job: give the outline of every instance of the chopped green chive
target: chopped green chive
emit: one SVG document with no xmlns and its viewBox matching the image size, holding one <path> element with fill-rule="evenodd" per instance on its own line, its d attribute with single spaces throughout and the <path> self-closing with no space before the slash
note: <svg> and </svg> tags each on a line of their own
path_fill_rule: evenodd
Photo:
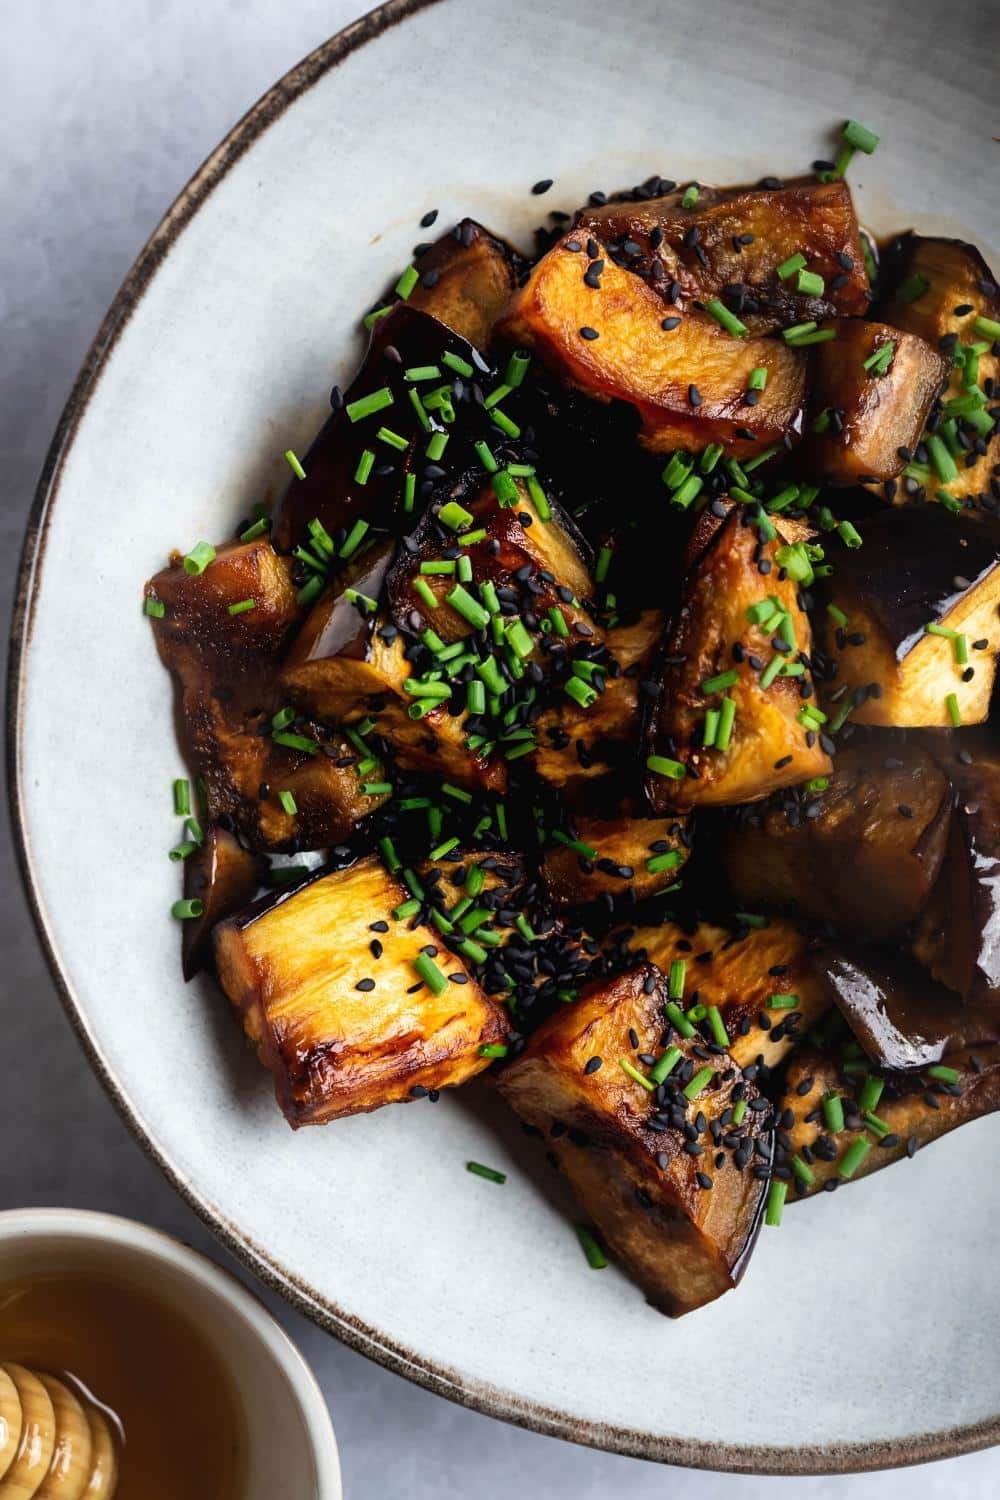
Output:
<svg viewBox="0 0 1000 1500">
<path fill-rule="evenodd" d="M 368 331 L 372 328 L 376 322 L 389 315 L 393 310 L 393 305 L 387 305 L 375 309 L 366 315 L 363 319 L 363 325 Z"/>
<path fill-rule="evenodd" d="M 679 850 L 674 849 L 651 857 L 646 863 L 647 872 L 654 875 L 676 869 L 680 865 L 682 857 Z"/>
<path fill-rule="evenodd" d="M 409 440 L 389 428 L 382 426 L 378 430 L 376 434 L 377 439 L 398 451 L 403 451 L 409 446 Z"/>
<path fill-rule="evenodd" d="M 428 954 L 421 952 L 413 961 L 413 966 L 419 977 L 428 987 L 435 996 L 443 993 L 447 987 L 448 981 L 446 976 L 434 961 Z"/>
<path fill-rule="evenodd" d="M 894 360 L 896 350 L 894 344 L 887 342 L 878 347 L 863 363 L 862 367 L 871 374 L 879 376 L 884 375 L 891 366 Z"/>
<path fill-rule="evenodd" d="M 479 441 L 474 444 L 474 449 L 485 469 L 490 473 L 495 473 L 499 470 L 499 465 L 485 441 Z"/>
<path fill-rule="evenodd" d="M 403 300 L 408 299 L 419 280 L 419 273 L 414 266 L 410 265 L 401 274 L 394 288 L 395 294 Z"/>
<path fill-rule="evenodd" d="M 871 1149 L 871 1141 L 864 1137 L 859 1136 L 847 1148 L 837 1167 L 837 1175 L 844 1180 L 849 1180 L 855 1173 Z"/>
<path fill-rule="evenodd" d="M 940 480 L 945 484 L 956 479 L 958 475 L 958 470 L 953 458 L 941 438 L 935 434 L 927 434 L 924 439 L 932 465 Z"/>
<path fill-rule="evenodd" d="M 812 1169 L 800 1155 L 794 1155 L 789 1162 L 791 1169 L 800 1182 L 807 1187 L 815 1184 L 815 1174 Z"/>
<path fill-rule="evenodd" d="M 844 628 L 848 625 L 848 616 L 836 605 L 832 603 L 828 603 L 825 610 L 839 627 Z"/>
<path fill-rule="evenodd" d="M 707 312 L 729 333 L 735 337 L 744 337 L 747 333 L 747 326 L 717 298 L 712 298 L 705 304 Z"/>
<path fill-rule="evenodd" d="M 776 1178 L 771 1181 L 766 1202 L 765 1215 L 765 1225 L 769 1227 L 779 1227 L 782 1221 L 783 1210 L 788 1188 L 788 1182 Z"/>
<path fill-rule="evenodd" d="M 797 332 L 793 330 L 784 330 L 783 337 L 793 347 L 800 348 L 835 340 L 838 336 L 837 330 L 833 328 L 810 330 L 804 332 Z"/>
<path fill-rule="evenodd" d="M 376 455 L 372 449 L 364 449 L 360 457 L 353 477 L 355 482 L 360 485 L 366 484 L 374 466 Z"/>
<path fill-rule="evenodd" d="M 686 771 L 685 767 L 681 762 L 665 757 L 657 755 L 649 755 L 646 760 L 646 768 L 656 774 L 675 780 L 685 779 Z"/>
<path fill-rule="evenodd" d="M 613 556 L 613 549 L 604 545 L 600 550 L 594 572 L 594 581 L 600 584 L 605 581 L 608 573 Z"/>
<path fill-rule="evenodd" d="M 656 1084 L 648 1077 L 641 1072 L 626 1058 L 619 1058 L 619 1064 L 622 1070 L 634 1081 L 650 1092 L 655 1090 Z"/>
<path fill-rule="evenodd" d="M 768 376 L 768 370 L 764 367 L 754 367 L 751 371 L 747 383 L 747 389 L 755 391 L 762 391 L 766 388 Z"/>
<path fill-rule="evenodd" d="M 868 128 L 857 121 L 849 119 L 845 123 L 841 132 L 842 139 L 850 146 L 869 155 L 874 152 L 879 143 L 880 137 Z"/>
<path fill-rule="evenodd" d="M 955 693 L 951 693 L 946 696 L 945 702 L 946 707 L 952 726 L 956 728 L 961 726 L 962 722 L 961 711 L 958 702 L 957 697 Z"/>
<path fill-rule="evenodd" d="M 456 584 L 445 596 L 446 602 L 476 630 L 481 630 L 489 624 L 490 614 L 468 591 L 462 584 Z"/>
<path fill-rule="evenodd" d="M 186 778 L 178 778 L 173 781 L 173 803 L 175 815 L 185 817 L 191 814 L 190 783 Z"/>
<path fill-rule="evenodd" d="M 668 976 L 668 998 L 672 1001 L 683 999 L 686 971 L 686 961 L 682 959 L 671 960 Z"/>
<path fill-rule="evenodd" d="M 860 1112 L 873 1111 L 877 1108 L 885 1086 L 884 1080 L 874 1075 L 869 1074 L 865 1079 L 858 1095 L 858 1107 Z"/>
<path fill-rule="evenodd" d="M 508 1055 L 509 1049 L 506 1044 L 498 1043 L 492 1044 L 484 1044 L 479 1047 L 479 1056 L 493 1058 L 501 1058 Z"/>
<path fill-rule="evenodd" d="M 196 840 L 184 840 L 168 851 L 168 856 L 173 862 L 178 862 L 186 858 L 200 846 Z"/>
<path fill-rule="evenodd" d="M 531 355 L 525 350 L 515 350 L 511 355 L 507 365 L 504 377 L 504 382 L 509 388 L 514 389 L 520 386 L 523 381 L 531 362 Z"/>
<path fill-rule="evenodd" d="M 683 1056 L 682 1050 L 674 1045 L 664 1051 L 651 1068 L 649 1075 L 651 1081 L 656 1085 L 661 1084 L 671 1073 Z"/>
<path fill-rule="evenodd" d="M 680 200 L 682 208 L 686 210 L 693 208 L 698 202 L 700 195 L 700 190 L 697 184 L 690 184 L 684 191 Z"/>
<path fill-rule="evenodd" d="M 822 1112 L 827 1130 L 833 1134 L 841 1132 L 844 1128 L 844 1115 L 842 1098 L 836 1093 L 826 1094 L 822 1101 Z"/>
<path fill-rule="evenodd" d="M 190 576 L 201 576 L 216 556 L 216 549 L 209 543 L 201 541 L 183 558 L 183 566 L 186 573 Z"/>
<path fill-rule="evenodd" d="M 278 800 L 284 812 L 291 816 L 296 814 L 298 810 L 294 796 L 289 790 L 281 790 L 278 794 Z"/>
<path fill-rule="evenodd" d="M 739 682 L 739 673 L 734 669 L 730 669 L 714 677 L 704 680 L 701 685 L 701 689 L 704 694 L 710 694 L 723 691 Z"/>
<path fill-rule="evenodd" d="M 800 252 L 796 252 L 775 269 L 780 280 L 786 280 L 799 271 L 806 267 L 806 257 Z"/>
<path fill-rule="evenodd" d="M 506 1174 L 473 1161 L 469 1161 L 465 1164 L 467 1171 L 482 1178 L 501 1185 L 507 1181 Z"/>
<path fill-rule="evenodd" d="M 153 597 L 147 597 L 144 601 L 144 615 L 154 618 L 163 618 L 166 612 L 164 603 Z"/>
<path fill-rule="evenodd" d="M 473 367 L 468 361 L 453 353 L 446 351 L 440 356 L 441 362 L 456 373 L 465 378 L 472 378 L 475 372 Z"/>
<path fill-rule="evenodd" d="M 935 1064 L 927 1069 L 927 1077 L 953 1085 L 959 1082 L 961 1075 L 958 1069 L 940 1064 Z"/>
<path fill-rule="evenodd" d="M 412 587 L 414 592 L 428 609 L 436 609 L 439 605 L 439 600 L 423 577 L 417 576 L 412 581 Z"/>
<path fill-rule="evenodd" d="M 202 900 L 195 898 L 183 899 L 174 902 L 171 908 L 171 914 L 175 919 L 184 920 L 200 918 L 204 913 L 204 906 Z"/>
<path fill-rule="evenodd" d="M 690 474 L 673 493 L 670 498 L 670 504 L 685 510 L 698 495 L 703 487 L 704 480 L 696 474 Z"/>
<path fill-rule="evenodd" d="M 350 421 L 354 423 L 378 412 L 393 404 L 394 398 L 392 392 L 386 385 L 346 405 L 344 409 Z"/>
<path fill-rule="evenodd" d="M 746 1114 L 748 1106 L 746 1099 L 739 1099 L 733 1107 L 732 1116 L 732 1123 L 738 1127 L 742 1122 Z"/>
<path fill-rule="evenodd" d="M 294 451 L 290 449 L 285 451 L 284 456 L 295 477 L 302 481 L 306 478 L 306 473 L 300 461 Z"/>
<path fill-rule="evenodd" d="M 981 316 L 977 316 L 974 321 L 974 330 L 992 341 L 1000 339 L 1000 321 Z"/>
<path fill-rule="evenodd" d="M 589 1227 L 578 1223 L 575 1227 L 577 1236 L 588 1263 L 592 1269 L 599 1270 L 607 1267 L 608 1262 L 599 1242 Z"/>
<path fill-rule="evenodd" d="M 682 1091 L 687 1100 L 692 1101 L 701 1094 L 710 1081 L 715 1075 L 714 1069 L 709 1066 L 701 1068 L 696 1072 Z"/>
<path fill-rule="evenodd" d="M 851 522 L 843 519 L 837 526 L 838 533 L 844 543 L 849 549 L 855 550 L 863 545 L 863 539 Z"/>
<path fill-rule="evenodd" d="M 526 478 L 526 484 L 529 496 L 541 521 L 546 522 L 551 520 L 552 513 L 550 504 L 544 490 L 536 477 L 533 475 Z"/>
<path fill-rule="evenodd" d="M 506 435 L 512 438 L 518 438 L 521 434 L 521 428 L 498 407 L 490 411 L 491 420 Z"/>
<path fill-rule="evenodd" d="M 825 290 L 824 278 L 817 273 L 807 270 L 799 269 L 796 281 L 796 289 L 799 293 L 810 296 L 821 297 Z"/>
<path fill-rule="evenodd" d="M 779 1010 L 788 1009 L 795 1009 L 801 1004 L 799 995 L 794 993 L 776 993 L 769 996 L 767 1003 L 768 1007 Z"/>
<path fill-rule="evenodd" d="M 468 528 L 473 520 L 472 514 L 458 503 L 452 500 L 443 505 L 438 513 L 438 520 L 449 529 L 456 532 L 460 532 Z"/>
<path fill-rule="evenodd" d="M 584 709 L 591 707 L 599 695 L 595 689 L 587 684 L 581 677 L 573 675 L 564 684 L 564 692 L 571 697 Z"/>
<path fill-rule="evenodd" d="M 314 756 L 318 751 L 319 747 L 316 741 L 305 736 L 283 731 L 276 731 L 272 736 L 274 743 Z"/>
<path fill-rule="evenodd" d="M 730 1040 L 718 1006 L 710 1005 L 707 1009 L 707 1018 L 713 1039 L 719 1047 L 728 1047 Z"/>
</svg>

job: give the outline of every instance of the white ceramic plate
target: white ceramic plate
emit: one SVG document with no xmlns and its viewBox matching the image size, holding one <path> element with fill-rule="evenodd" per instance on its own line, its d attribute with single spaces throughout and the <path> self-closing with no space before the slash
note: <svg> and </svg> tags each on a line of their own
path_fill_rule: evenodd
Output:
<svg viewBox="0 0 1000 1500">
<path fill-rule="evenodd" d="M 996 19 L 985 5 L 910 3 L 904 12 L 866 0 L 759 0 L 752 8 L 715 0 L 637 0 L 612 7 L 594 0 L 397 0 L 322 48 L 271 91 L 209 160 L 152 238 L 107 317 L 50 454 L 28 540 L 13 657 L 14 794 L 25 869 L 44 942 L 89 1054 L 130 1125 L 185 1196 L 243 1259 L 339 1336 L 428 1387 L 492 1413 L 584 1442 L 688 1464 L 781 1472 L 858 1468 L 928 1459 L 984 1445 L 1000 1437 L 1000 1279 L 990 1273 L 1000 1178 L 981 1169 L 1000 1143 L 1000 1120 L 979 1121 L 910 1163 L 788 1214 L 780 1232 L 766 1232 L 740 1291 L 677 1324 L 657 1316 L 618 1270 L 591 1273 L 534 1152 L 486 1089 L 292 1135 L 216 992 L 180 983 L 177 929 L 167 914 L 178 876 L 163 854 L 175 838 L 168 783 L 178 769 L 167 682 L 139 607 L 139 587 L 174 544 L 227 535 L 236 517 L 282 482 L 282 450 L 303 450 L 321 418 L 330 381 L 350 373 L 357 313 L 406 262 L 424 210 L 439 207 L 443 225 L 466 211 L 522 238 L 544 211 L 655 173 L 729 181 L 800 169 L 831 150 L 831 129 L 849 113 L 882 131 L 883 147 L 852 172 L 864 219 L 880 232 L 907 225 L 974 238 L 989 256 L 1000 248 L 994 111 Z M 502 1190 L 464 1172 L 469 1157 L 509 1170 Z M 545 200 L 527 191 L 543 175 L 557 179 Z"/>
</svg>

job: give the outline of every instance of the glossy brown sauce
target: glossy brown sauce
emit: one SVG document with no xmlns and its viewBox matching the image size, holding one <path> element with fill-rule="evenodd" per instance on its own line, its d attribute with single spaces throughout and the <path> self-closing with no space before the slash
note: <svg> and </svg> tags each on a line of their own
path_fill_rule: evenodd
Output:
<svg viewBox="0 0 1000 1500">
<path fill-rule="evenodd" d="M 61 1377 L 105 1410 L 118 1436 L 120 1475 L 114 1500 L 237 1500 L 245 1487 L 243 1421 L 236 1390 L 207 1339 L 173 1309 L 132 1285 L 71 1272 L 23 1277 L 0 1285 L 0 1363 L 9 1360 Z"/>
</svg>

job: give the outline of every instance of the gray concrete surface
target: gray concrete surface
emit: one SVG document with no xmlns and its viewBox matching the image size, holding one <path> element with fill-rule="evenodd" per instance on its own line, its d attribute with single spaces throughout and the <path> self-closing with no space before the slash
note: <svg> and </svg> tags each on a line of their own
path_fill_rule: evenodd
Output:
<svg viewBox="0 0 1000 1500">
<path fill-rule="evenodd" d="M 9 613 L 24 520 L 46 446 L 87 345 L 130 262 L 172 198 L 217 140 L 260 93 L 304 53 L 361 12 L 356 0 L 54 0 L 6 0 L 0 55 L 0 368 L 0 611 Z M 678 1500 L 749 1500 L 764 1491 L 808 1500 L 904 1500 L 994 1496 L 1000 1489 L 1000 1456 L 990 1452 L 897 1474 L 808 1480 L 766 1480 L 668 1470 L 574 1447 L 502 1425 L 431 1396 L 350 1352 L 272 1298 L 271 1304 L 316 1370 L 328 1399 L 340 1440 L 348 1500 L 499 1500 L 513 1493 L 532 1500 L 674 1497 Z M 0 1206 L 67 1204 L 128 1214 L 173 1232 L 223 1261 L 226 1257 L 127 1135 L 88 1069 L 59 1007 L 30 925 L 4 828 L 0 892 Z M 95 851 L 96 866 L 114 851 Z"/>
</svg>

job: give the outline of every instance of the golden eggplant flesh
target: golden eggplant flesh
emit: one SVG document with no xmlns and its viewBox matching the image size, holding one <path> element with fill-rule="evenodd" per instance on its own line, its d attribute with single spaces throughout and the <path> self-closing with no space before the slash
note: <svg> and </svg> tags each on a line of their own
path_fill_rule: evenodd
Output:
<svg viewBox="0 0 1000 1500">
<path fill-rule="evenodd" d="M 497 336 L 533 350 L 552 371 L 570 385 L 598 402 L 620 401 L 632 407 L 639 418 L 639 443 L 654 453 L 701 449 L 718 442 L 734 457 L 748 457 L 800 433 L 806 390 L 806 353 L 779 340 L 731 336 L 708 313 L 691 310 L 667 330 L 662 299 L 640 279 L 608 260 L 596 289 L 584 281 L 590 262 L 580 238 L 570 233 L 539 261 L 497 325 Z M 767 370 L 767 383 L 756 404 L 746 403 L 749 378 L 755 367 Z"/>
<path fill-rule="evenodd" d="M 217 976 L 265 1066 L 271 1071 L 279 1104 L 292 1127 L 324 1122 L 419 1097 L 428 1091 L 461 1084 L 490 1064 L 480 1049 L 503 1042 L 509 1030 L 504 1009 L 485 995 L 458 955 L 440 949 L 437 930 L 392 916 L 408 896 L 407 890 L 372 856 L 351 867 L 321 876 L 261 906 L 225 920 L 214 931 Z"/>
<path fill-rule="evenodd" d="M 692 835 L 688 818 L 651 819 L 631 816 L 626 808 L 618 817 L 604 818 L 582 814 L 574 819 L 570 834 L 560 829 L 541 857 L 540 873 L 547 898 L 557 910 L 602 901 L 613 906 L 631 905 L 663 892 L 678 880 L 690 853 Z"/>
<path fill-rule="evenodd" d="M 949 514 L 942 506 L 896 506 L 862 522 L 863 544 L 840 555 L 829 592 L 833 610 L 825 612 L 825 653 L 835 664 L 838 701 L 850 694 L 852 722 L 897 728 L 971 726 L 987 719 L 994 680 L 998 605 L 1000 601 L 1000 525 L 990 520 L 973 521 Z"/>
<path fill-rule="evenodd" d="M 414 262 L 420 278 L 410 295 L 407 305 L 432 316 L 480 350 L 487 349 L 494 324 L 514 291 L 521 261 L 509 245 L 474 220 L 466 218 L 426 249 Z"/>
<path fill-rule="evenodd" d="M 534 1033 L 522 1052 L 500 1073 L 499 1089 L 521 1117 L 546 1135 L 548 1149 L 569 1181 L 583 1209 L 655 1307 L 676 1317 L 706 1304 L 736 1285 L 752 1248 L 761 1216 L 763 1185 L 747 1167 L 759 1142 L 767 1157 L 768 1145 L 756 1091 L 726 1054 L 716 1055 L 706 1065 L 692 1042 L 674 1036 L 671 1069 L 658 1093 L 635 1080 L 655 1070 L 640 1060 L 642 1056 L 664 1057 L 666 982 L 658 970 L 649 965 L 588 987 L 574 1004 L 562 1007 Z M 724 1166 L 715 1168 L 710 1122 L 718 1123 Z M 742 1124 L 734 1124 L 733 1109 L 745 1100 Z M 687 1139 L 683 1127 L 694 1123 L 695 1143 Z M 703 1152 L 695 1154 L 684 1147 L 703 1142 Z"/>
<path fill-rule="evenodd" d="M 845 1072 L 857 1059 L 844 1059 L 833 1051 L 804 1045 L 789 1061 L 781 1108 L 792 1121 L 788 1129 L 789 1153 L 806 1171 L 795 1173 L 798 1196 L 809 1196 L 833 1181 L 839 1185 L 859 1179 L 908 1155 L 968 1122 L 1000 1108 L 1000 1047 L 993 1045 L 960 1050 L 950 1055 L 946 1063 L 901 1073 L 870 1073 L 863 1065 Z M 869 1076 L 884 1085 L 874 1109 L 864 1109 L 863 1089 Z M 830 1115 L 830 1099 L 839 1101 Z"/>
<path fill-rule="evenodd" d="M 778 541 L 761 542 L 748 509 L 734 506 L 684 580 L 679 607 L 665 637 L 658 696 L 649 711 L 643 747 L 647 794 L 654 813 L 685 812 L 699 806 L 757 801 L 778 788 L 828 773 L 832 767 L 815 731 L 802 717 L 812 693 L 810 668 L 811 626 L 799 600 L 797 586 L 780 568 Z"/>
</svg>

